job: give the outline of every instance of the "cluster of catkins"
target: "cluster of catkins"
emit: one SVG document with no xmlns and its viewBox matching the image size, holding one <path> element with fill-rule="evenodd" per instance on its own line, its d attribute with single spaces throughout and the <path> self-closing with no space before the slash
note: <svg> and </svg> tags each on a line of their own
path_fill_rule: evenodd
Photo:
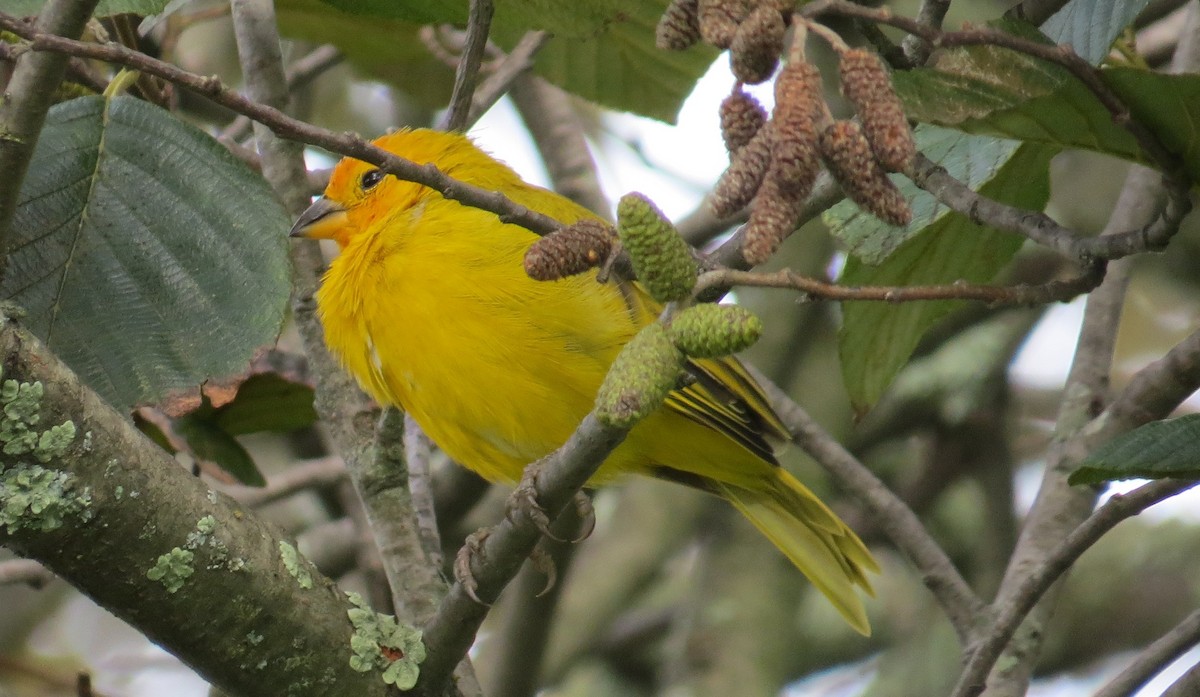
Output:
<svg viewBox="0 0 1200 697">
<path fill-rule="evenodd" d="M 738 82 L 720 107 L 721 129 L 732 162 L 715 187 L 708 204 L 718 217 L 727 218 L 753 202 L 743 241 L 743 257 L 754 266 L 767 260 L 794 228 L 823 164 L 855 203 L 887 223 L 900 226 L 911 222 L 911 208 L 885 172 L 906 170 L 916 152 L 912 134 L 886 68 L 875 52 L 849 48 L 830 32 L 821 31 L 838 53 L 841 90 L 856 112 L 860 121 L 834 120 L 824 99 L 820 71 L 805 60 L 803 20 L 793 21 L 791 0 L 673 0 L 658 24 L 657 39 L 660 49 L 682 50 L 701 40 L 730 52 L 731 68 Z M 744 92 L 741 85 L 763 83 L 775 74 L 783 50 L 787 25 L 796 25 L 787 61 L 774 83 L 775 105 L 770 116 L 754 97 Z"/>
</svg>

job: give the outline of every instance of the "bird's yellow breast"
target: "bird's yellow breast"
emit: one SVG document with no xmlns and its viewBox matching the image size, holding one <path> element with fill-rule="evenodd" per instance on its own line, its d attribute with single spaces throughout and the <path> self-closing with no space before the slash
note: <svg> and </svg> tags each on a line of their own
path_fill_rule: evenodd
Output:
<svg viewBox="0 0 1200 697">
<path fill-rule="evenodd" d="M 521 259 L 536 236 L 517 226 L 499 224 L 493 215 L 438 198 L 391 221 L 388 229 L 354 240 L 332 264 L 317 299 L 330 348 L 379 402 L 397 404 L 409 412 L 448 454 L 492 480 L 516 480 L 524 466 L 562 445 L 589 409 L 609 364 L 638 327 L 618 289 L 597 283 L 593 274 L 545 284 L 526 277 Z"/>
</svg>

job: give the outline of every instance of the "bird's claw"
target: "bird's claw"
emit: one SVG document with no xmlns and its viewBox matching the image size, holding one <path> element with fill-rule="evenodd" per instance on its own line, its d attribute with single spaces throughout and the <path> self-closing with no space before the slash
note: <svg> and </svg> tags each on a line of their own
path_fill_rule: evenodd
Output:
<svg viewBox="0 0 1200 697">
<path fill-rule="evenodd" d="M 529 557 L 530 562 L 535 570 L 545 575 L 547 580 L 544 588 L 538 593 L 536 597 L 542 597 L 554 588 L 557 582 L 557 569 L 552 557 L 541 544 L 534 548 Z"/>
<path fill-rule="evenodd" d="M 595 511 L 590 497 L 584 491 L 577 491 L 573 499 L 573 502 L 576 513 L 580 521 L 579 534 L 571 541 L 574 543 L 579 543 L 589 538 L 595 529 L 596 521 Z"/>
<path fill-rule="evenodd" d="M 491 533 L 491 529 L 485 527 L 478 530 L 468 536 L 456 554 L 453 569 L 455 578 L 461 585 L 464 591 L 473 601 L 485 607 L 490 607 L 490 603 L 482 601 L 477 595 L 478 584 L 474 577 L 471 567 L 472 559 L 478 554 L 482 554 L 483 543 Z"/>
<path fill-rule="evenodd" d="M 521 479 L 510 496 L 506 510 L 506 516 L 513 524 L 518 524 L 517 513 L 522 514 L 545 536 L 555 540 L 562 541 L 550 531 L 551 520 L 537 499 L 537 466 L 533 465 L 525 469 Z"/>
</svg>

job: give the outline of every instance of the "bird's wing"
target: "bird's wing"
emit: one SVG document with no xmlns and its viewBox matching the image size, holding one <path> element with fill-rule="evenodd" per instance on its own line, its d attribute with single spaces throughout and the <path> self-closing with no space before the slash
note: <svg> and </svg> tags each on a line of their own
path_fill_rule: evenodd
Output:
<svg viewBox="0 0 1200 697">
<path fill-rule="evenodd" d="M 718 359 L 692 359 L 685 364 L 686 384 L 670 393 L 666 400 L 667 407 L 693 420 L 728 436 L 767 462 L 776 463 L 774 453 L 777 442 L 790 440 L 789 432 L 776 413 L 772 410 L 762 389 L 736 358 L 726 357 Z"/>
</svg>

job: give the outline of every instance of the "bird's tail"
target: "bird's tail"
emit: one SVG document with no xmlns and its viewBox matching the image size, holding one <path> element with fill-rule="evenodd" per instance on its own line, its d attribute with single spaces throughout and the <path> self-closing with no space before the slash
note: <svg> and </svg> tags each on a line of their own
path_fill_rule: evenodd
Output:
<svg viewBox="0 0 1200 697">
<path fill-rule="evenodd" d="M 824 594 L 854 629 L 864 635 L 871 634 L 864 606 L 854 587 L 859 585 L 866 593 L 874 595 L 865 573 L 879 571 L 878 565 L 857 535 L 806 487 L 782 468 L 775 468 L 776 475 L 765 490 L 750 490 L 712 481 L 712 486 L 721 497 L 727 500 L 792 561 L 795 566 Z"/>
</svg>

